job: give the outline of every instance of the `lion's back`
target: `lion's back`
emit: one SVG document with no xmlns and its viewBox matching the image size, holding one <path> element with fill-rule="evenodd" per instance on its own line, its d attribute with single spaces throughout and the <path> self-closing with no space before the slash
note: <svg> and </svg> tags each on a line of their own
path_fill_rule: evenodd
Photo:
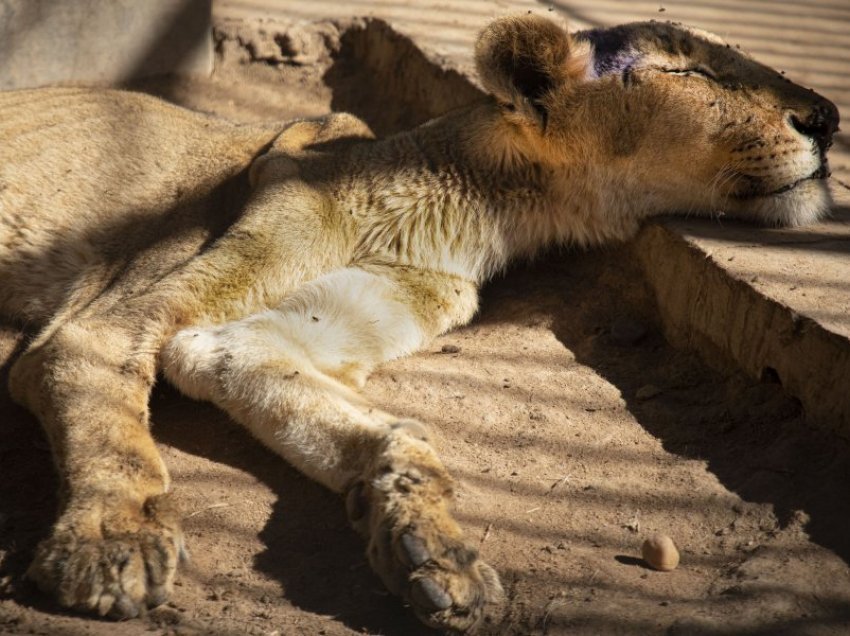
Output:
<svg viewBox="0 0 850 636">
<path fill-rule="evenodd" d="M 108 261 L 126 260 L 133 252 L 162 239 L 170 215 L 193 201 L 201 200 L 229 177 L 244 169 L 255 155 L 274 138 L 275 127 L 243 127 L 192 112 L 143 94 L 110 90 L 67 88 L 53 88 L 0 93 L 0 280 L 0 313 L 22 314 L 29 320 L 54 310 L 68 287 L 95 264 L 107 273 L 116 266 Z"/>
</svg>

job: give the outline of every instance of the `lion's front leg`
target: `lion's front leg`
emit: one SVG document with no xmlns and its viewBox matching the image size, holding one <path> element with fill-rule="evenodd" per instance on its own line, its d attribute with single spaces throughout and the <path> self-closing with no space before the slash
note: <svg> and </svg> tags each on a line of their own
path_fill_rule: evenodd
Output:
<svg viewBox="0 0 850 636">
<path fill-rule="evenodd" d="M 112 320 L 72 320 L 30 347 L 11 369 L 10 386 L 14 398 L 38 415 L 51 444 L 62 486 L 60 514 L 50 536 L 39 545 L 27 575 L 46 591 L 55 595 L 63 606 L 118 618 L 132 617 L 164 601 L 170 593 L 183 542 L 176 510 L 168 495 L 168 474 L 149 433 L 147 399 L 153 379 L 154 355 L 133 356 L 131 337 L 115 327 Z"/>
<path fill-rule="evenodd" d="M 366 537 L 368 560 L 390 590 L 408 600 L 420 618 L 432 626 L 464 630 L 477 623 L 490 605 L 501 599 L 501 588 L 495 571 L 482 560 L 450 513 L 452 480 L 428 440 L 423 425 L 370 408 L 354 391 L 376 364 L 420 348 L 433 335 L 469 318 L 476 308 L 475 286 L 454 276 L 417 270 L 353 268 L 335 271 L 303 287 L 279 307 L 233 323 L 207 329 L 187 329 L 177 334 L 163 350 L 163 367 L 167 378 L 188 395 L 214 402 L 302 472 L 345 496 L 348 513 L 354 527 Z"/>
</svg>

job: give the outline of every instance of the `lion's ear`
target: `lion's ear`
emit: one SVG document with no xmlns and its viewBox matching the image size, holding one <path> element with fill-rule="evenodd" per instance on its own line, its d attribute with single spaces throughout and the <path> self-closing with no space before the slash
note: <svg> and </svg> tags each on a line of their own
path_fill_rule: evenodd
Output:
<svg viewBox="0 0 850 636">
<path fill-rule="evenodd" d="M 567 82 L 580 80 L 586 76 L 587 55 L 574 55 L 572 39 L 565 30 L 550 20 L 529 14 L 524 16 L 501 18 L 488 25 L 479 36 L 475 49 L 476 67 L 484 88 L 500 101 L 513 106 L 515 110 L 536 120 L 545 128 L 547 118 L 545 97 L 553 90 Z"/>
</svg>

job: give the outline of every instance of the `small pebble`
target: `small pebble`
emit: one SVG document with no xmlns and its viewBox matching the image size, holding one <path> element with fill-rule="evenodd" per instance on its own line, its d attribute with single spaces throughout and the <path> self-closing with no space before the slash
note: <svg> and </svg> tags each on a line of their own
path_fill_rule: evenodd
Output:
<svg viewBox="0 0 850 636">
<path fill-rule="evenodd" d="M 669 571 L 673 570 L 678 566 L 680 559 L 679 553 L 675 545 L 669 536 L 662 534 L 656 534 L 645 540 L 642 546 L 642 556 L 645 562 L 651 567 L 656 570 L 663 571 Z"/>
<path fill-rule="evenodd" d="M 451 344 L 447 344 L 442 346 L 441 353 L 452 354 L 461 352 L 458 346 Z"/>
</svg>

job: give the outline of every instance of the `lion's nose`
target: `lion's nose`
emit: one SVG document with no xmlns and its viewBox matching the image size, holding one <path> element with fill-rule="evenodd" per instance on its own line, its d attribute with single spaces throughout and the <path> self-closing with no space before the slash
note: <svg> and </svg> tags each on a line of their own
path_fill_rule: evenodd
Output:
<svg viewBox="0 0 850 636">
<path fill-rule="evenodd" d="M 823 153 L 832 145 L 832 137 L 838 128 L 839 120 L 839 114 L 837 108 L 830 100 L 820 99 L 815 105 L 808 109 L 796 109 L 789 114 L 789 122 L 799 132 L 815 140 Z"/>
</svg>

